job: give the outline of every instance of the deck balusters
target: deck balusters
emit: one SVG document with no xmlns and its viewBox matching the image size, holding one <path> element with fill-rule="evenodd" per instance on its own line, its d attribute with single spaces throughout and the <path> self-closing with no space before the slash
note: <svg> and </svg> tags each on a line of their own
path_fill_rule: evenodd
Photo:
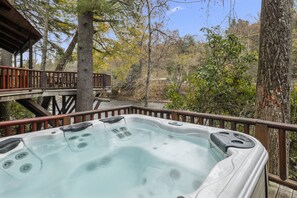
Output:
<svg viewBox="0 0 297 198">
<path fill-rule="evenodd" d="M 0 66 L 0 91 L 7 91 L 25 89 L 76 89 L 77 81 L 77 72 L 69 72 L 47 71 L 35 70 L 31 69 L 10 67 L 4 66 Z M 110 75 L 102 74 L 93 74 L 93 88 L 105 88 L 111 86 L 111 79 Z M 41 81 L 43 80 L 42 75 L 44 71 L 46 79 L 44 83 Z"/>
</svg>

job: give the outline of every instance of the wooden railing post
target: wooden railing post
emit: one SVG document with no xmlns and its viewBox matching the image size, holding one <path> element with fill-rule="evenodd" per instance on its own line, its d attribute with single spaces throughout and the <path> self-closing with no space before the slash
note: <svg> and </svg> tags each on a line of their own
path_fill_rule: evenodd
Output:
<svg viewBox="0 0 297 198">
<path fill-rule="evenodd" d="M 44 89 L 45 91 L 47 83 L 47 79 L 46 72 L 45 71 L 41 71 L 41 81 L 40 85 L 43 91 Z"/>
<path fill-rule="evenodd" d="M 4 129 L 4 136 L 7 136 L 5 137 L 10 136 L 12 135 L 11 127 L 9 126 L 5 126 Z"/>
<path fill-rule="evenodd" d="M 256 124 L 255 127 L 255 137 L 260 141 L 267 151 L 269 151 L 269 138 L 268 129 L 267 125 L 263 124 Z"/>
<path fill-rule="evenodd" d="M 172 111 L 172 120 L 179 121 L 177 112 L 176 111 Z"/>
<path fill-rule="evenodd" d="M 69 116 L 67 116 L 63 118 L 63 125 L 65 126 L 66 125 L 70 125 L 71 123 L 71 117 Z"/>
<path fill-rule="evenodd" d="M 288 178 L 287 163 L 287 150 L 286 135 L 286 131 L 283 129 L 279 129 L 279 169 L 280 177 L 282 180 L 286 180 Z"/>
<path fill-rule="evenodd" d="M 103 74 L 103 88 L 107 87 L 106 86 L 106 79 L 107 79 L 105 74 Z"/>
<path fill-rule="evenodd" d="M 126 109 L 128 110 L 127 114 L 133 114 L 132 110 L 132 106 L 130 106 Z"/>
</svg>

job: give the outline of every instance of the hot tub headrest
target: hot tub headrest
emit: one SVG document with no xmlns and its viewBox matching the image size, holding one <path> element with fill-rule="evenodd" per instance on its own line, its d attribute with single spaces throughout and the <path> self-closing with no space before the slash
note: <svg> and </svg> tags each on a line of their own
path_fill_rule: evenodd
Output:
<svg viewBox="0 0 297 198">
<path fill-rule="evenodd" d="M 212 133 L 210 136 L 211 141 L 217 145 L 222 151 L 226 153 L 228 148 L 230 147 L 241 148 L 252 148 L 255 146 L 255 142 L 253 140 L 243 134 L 232 132 L 223 131 L 221 132 Z"/>
<path fill-rule="evenodd" d="M 3 141 L 0 142 L 0 154 L 3 154 L 8 152 L 17 147 L 22 140 L 22 138 L 11 138 L 7 139 Z"/>
<path fill-rule="evenodd" d="M 118 122 L 123 119 L 125 118 L 122 116 L 115 116 L 113 117 L 108 118 L 100 119 L 101 122 L 112 124 Z"/>
<path fill-rule="evenodd" d="M 81 131 L 89 127 L 90 126 L 92 126 L 92 123 L 88 122 L 82 122 L 84 123 L 80 123 L 66 126 L 60 128 L 62 131 L 67 132 L 76 132 Z"/>
</svg>

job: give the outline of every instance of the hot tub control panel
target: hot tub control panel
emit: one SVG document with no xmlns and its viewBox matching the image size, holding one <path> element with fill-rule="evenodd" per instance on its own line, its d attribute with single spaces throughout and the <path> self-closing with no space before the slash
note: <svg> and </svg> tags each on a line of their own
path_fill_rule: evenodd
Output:
<svg viewBox="0 0 297 198">
<path fill-rule="evenodd" d="M 230 147 L 241 148 L 252 148 L 255 146 L 255 142 L 251 139 L 243 134 L 238 133 L 234 132 L 227 131 L 224 131 L 220 132 L 212 133 L 210 136 L 211 141 L 217 146 L 224 152 L 226 153 L 228 148 Z"/>
</svg>

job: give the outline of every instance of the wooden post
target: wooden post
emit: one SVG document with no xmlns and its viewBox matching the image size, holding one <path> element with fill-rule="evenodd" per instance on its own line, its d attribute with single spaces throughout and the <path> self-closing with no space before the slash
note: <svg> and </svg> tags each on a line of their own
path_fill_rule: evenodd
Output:
<svg viewBox="0 0 297 198">
<path fill-rule="evenodd" d="M 128 114 L 133 114 L 132 106 L 131 105 L 128 109 Z"/>
<path fill-rule="evenodd" d="M 203 123 L 204 119 L 201 117 L 199 117 L 198 120 L 199 125 L 203 125 Z"/>
<path fill-rule="evenodd" d="M 17 67 L 17 60 L 16 62 L 17 57 L 17 53 L 14 53 L 14 67 Z"/>
<path fill-rule="evenodd" d="M 213 119 L 210 118 L 209 121 L 209 126 L 213 126 Z"/>
<path fill-rule="evenodd" d="M 65 117 L 63 119 L 63 125 L 65 126 L 66 125 L 70 125 L 71 123 L 71 117 L 69 116 Z"/>
<path fill-rule="evenodd" d="M 23 53 L 21 48 L 20 51 L 20 68 L 23 68 Z"/>
<path fill-rule="evenodd" d="M 268 129 L 267 125 L 261 124 L 256 124 L 255 127 L 255 136 L 262 144 L 266 149 L 268 152 L 269 150 L 269 138 Z"/>
<path fill-rule="evenodd" d="M 44 90 L 46 89 L 47 82 L 46 71 L 44 70 L 42 71 L 41 72 L 41 81 L 40 85 L 43 91 Z"/>
<path fill-rule="evenodd" d="M 30 68 L 29 75 L 29 87 L 32 88 L 32 80 L 33 76 L 32 75 L 32 71 L 31 71 L 33 68 L 33 46 L 32 41 L 33 40 L 29 39 L 29 70 Z"/>
<path fill-rule="evenodd" d="M 288 178 L 287 163 L 287 155 L 286 134 L 287 132 L 283 129 L 279 129 L 279 167 L 280 177 L 282 180 L 286 180 Z"/>
<path fill-rule="evenodd" d="M 62 114 L 65 114 L 67 112 L 65 111 L 67 103 L 66 102 L 66 96 L 63 95 L 62 98 L 62 110 L 61 108 Z"/>
<path fill-rule="evenodd" d="M 107 87 L 106 86 L 106 75 L 104 73 L 103 78 L 103 88 Z"/>
<path fill-rule="evenodd" d="M 52 115 L 56 115 L 56 111 L 55 102 L 55 96 L 52 96 Z"/>
<path fill-rule="evenodd" d="M 231 122 L 231 130 L 236 130 L 236 122 Z"/>
<path fill-rule="evenodd" d="M 219 127 L 223 129 L 225 128 L 225 124 L 224 120 L 219 120 L 219 124 L 220 122 Z"/>
<path fill-rule="evenodd" d="M 245 123 L 244 126 L 244 131 L 243 132 L 247 134 L 250 134 L 249 127 L 250 129 L 250 125 Z"/>
<path fill-rule="evenodd" d="M 177 121 L 179 121 L 177 112 L 173 111 L 172 112 L 172 118 L 170 119 Z"/>
<path fill-rule="evenodd" d="M 268 129 L 267 125 L 263 124 L 256 124 L 255 127 L 255 137 L 260 141 L 267 151 L 269 154 L 269 138 Z M 269 169 L 269 161 L 268 159 L 267 166 L 268 171 Z"/>
</svg>

